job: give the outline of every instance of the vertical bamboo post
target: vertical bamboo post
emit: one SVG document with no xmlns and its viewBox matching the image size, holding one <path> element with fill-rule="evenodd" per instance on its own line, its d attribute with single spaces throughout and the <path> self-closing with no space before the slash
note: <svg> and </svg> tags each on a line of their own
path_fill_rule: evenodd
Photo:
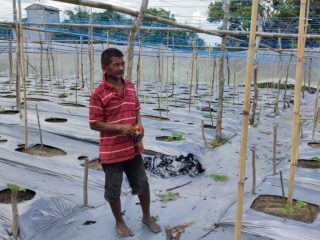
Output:
<svg viewBox="0 0 320 240">
<path fill-rule="evenodd" d="M 92 8 L 90 8 L 90 15 L 89 20 L 90 24 L 89 31 L 88 49 L 89 59 L 89 77 L 90 93 L 92 93 L 94 89 L 94 67 L 93 44 L 93 35 L 92 18 Z"/>
<path fill-rule="evenodd" d="M 207 84 L 208 88 L 207 95 L 208 93 L 207 97 L 208 101 L 211 101 L 211 48 L 209 44 L 208 49 L 207 66 Z"/>
<path fill-rule="evenodd" d="M 234 70 L 233 74 L 234 72 L 233 77 L 233 104 L 235 101 L 236 87 L 236 76 L 237 62 L 235 57 L 234 60 Z"/>
<path fill-rule="evenodd" d="M 35 107 L 36 106 L 37 119 L 39 131 L 40 140 L 41 146 L 41 151 L 43 149 L 43 145 L 42 134 L 40 122 L 38 108 L 36 103 Z"/>
<path fill-rule="evenodd" d="M 193 44 L 192 60 L 191 72 L 190 77 L 190 85 L 189 89 L 190 87 L 189 98 L 189 106 L 188 108 L 190 113 L 191 109 L 191 105 L 192 95 L 193 82 L 195 63 L 195 41 Z"/>
<path fill-rule="evenodd" d="M 20 72 L 20 78 L 23 82 L 23 86 L 24 106 L 24 136 L 25 144 L 24 148 L 27 149 L 28 147 L 28 130 L 27 111 L 27 103 L 26 84 L 25 72 L 24 55 L 24 48 L 23 39 L 22 20 L 22 15 L 21 4 L 21 0 L 18 0 L 18 5 L 19 21 L 18 26 L 19 24 L 19 32 L 20 38 L 19 36 L 20 52 L 19 60 Z"/>
<path fill-rule="evenodd" d="M 273 171 L 273 175 L 276 175 L 276 153 L 277 137 L 277 126 L 275 126 L 277 125 L 273 126 L 273 154 L 272 161 Z"/>
<path fill-rule="evenodd" d="M 13 76 L 13 63 L 12 48 L 12 42 L 10 39 L 9 44 L 9 76 L 10 86 L 9 91 L 10 89 L 10 95 L 11 93 L 12 88 Z"/>
<path fill-rule="evenodd" d="M 135 33 L 140 31 L 140 25 L 142 18 L 144 14 L 147 9 L 148 5 L 148 0 L 142 0 L 141 6 L 138 15 L 135 19 L 132 27 L 129 34 L 128 44 L 127 53 L 127 71 L 126 78 L 128 79 L 132 79 L 133 57 L 134 59 L 134 45 Z"/>
<path fill-rule="evenodd" d="M 175 83 L 175 57 L 174 42 L 174 36 L 172 33 L 172 66 L 171 70 L 172 78 L 172 94 L 174 97 Z"/>
<path fill-rule="evenodd" d="M 301 86 L 303 67 L 303 63 L 305 43 L 304 29 L 305 25 L 306 4 L 306 0 L 301 0 L 300 11 L 299 23 L 298 46 L 297 60 L 296 69 L 296 77 L 294 97 L 294 106 L 292 120 L 292 131 L 291 140 L 292 144 L 291 149 L 290 172 L 289 177 L 288 200 L 287 202 L 290 207 L 292 207 L 293 199 L 294 183 L 295 167 L 297 160 L 299 152 L 298 146 L 299 144 L 299 134 L 300 106 L 301 90 Z"/>
<path fill-rule="evenodd" d="M 243 107 L 242 128 L 240 150 L 239 171 L 238 180 L 237 203 L 236 218 L 235 229 L 235 233 L 234 240 L 241 240 L 242 217 L 243 207 L 244 182 L 245 174 L 245 163 L 247 146 L 248 128 L 248 120 L 250 97 L 250 90 L 252 78 L 253 65 L 255 41 L 258 6 L 259 0 L 253 0 L 252 3 L 251 21 L 250 28 L 249 47 L 247 55 L 246 79 L 245 84 L 245 91 Z"/>
<path fill-rule="evenodd" d="M 83 66 L 83 44 L 82 35 L 80 38 L 80 77 L 81 89 L 85 88 L 84 87 L 84 81 Z"/>
<path fill-rule="evenodd" d="M 314 115 L 313 124 L 312 137 L 312 141 L 314 141 L 315 137 L 315 133 L 318 121 L 319 121 L 319 113 L 318 108 L 319 110 L 318 106 L 319 96 L 320 80 L 320 73 L 319 76 L 317 83 L 317 87 L 315 99 Z"/>
<path fill-rule="evenodd" d="M 13 214 L 12 223 L 11 231 L 12 235 L 16 238 L 17 237 L 19 232 L 19 229 L 18 224 L 19 226 L 18 219 L 18 213 L 17 202 L 18 188 L 17 186 L 13 184 L 11 191 L 11 196 L 12 214 Z"/>
<path fill-rule="evenodd" d="M 41 88 L 43 88 L 43 43 L 40 38 L 40 76 Z"/>
<path fill-rule="evenodd" d="M 139 92 L 141 79 L 141 51 L 142 51 L 140 39 L 139 40 L 139 51 L 137 65 L 137 69 L 136 73 L 137 75 L 136 84 L 136 88 L 137 96 L 139 96 Z"/>
<path fill-rule="evenodd" d="M 257 193 L 255 192 L 256 188 L 256 149 L 254 145 L 251 147 L 252 157 L 252 188 L 251 193 L 253 194 Z"/>
<path fill-rule="evenodd" d="M 280 180 L 282 193 L 282 197 L 285 198 L 284 186 L 283 182 L 283 178 L 282 171 L 280 171 Z"/>
<path fill-rule="evenodd" d="M 284 103 L 283 107 L 285 110 L 286 106 L 287 98 L 287 93 L 286 95 L 287 91 L 287 85 L 289 73 L 289 70 L 293 55 L 290 55 L 289 63 L 288 63 L 286 75 L 284 86 L 285 90 L 284 91 L 284 95 L 283 100 L 284 98 Z"/>
<path fill-rule="evenodd" d="M 166 116 L 168 119 L 168 113 L 169 111 L 168 106 L 168 102 L 169 92 L 168 94 L 169 88 L 168 90 L 169 86 L 169 56 L 168 58 L 169 52 L 169 32 L 167 32 L 167 38 L 166 55 Z"/>
<path fill-rule="evenodd" d="M 83 193 L 83 207 L 87 207 L 88 205 L 88 159 L 86 156 L 84 166 L 84 176 Z"/>
</svg>

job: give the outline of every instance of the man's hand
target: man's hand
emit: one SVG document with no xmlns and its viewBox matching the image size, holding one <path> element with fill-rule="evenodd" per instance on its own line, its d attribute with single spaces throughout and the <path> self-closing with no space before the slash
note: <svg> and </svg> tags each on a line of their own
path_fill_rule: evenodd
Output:
<svg viewBox="0 0 320 240">
<path fill-rule="evenodd" d="M 124 124 L 122 125 L 118 125 L 119 130 L 120 134 L 126 136 L 130 136 L 135 135 L 136 131 L 133 126 L 134 125 L 128 124 Z"/>
</svg>

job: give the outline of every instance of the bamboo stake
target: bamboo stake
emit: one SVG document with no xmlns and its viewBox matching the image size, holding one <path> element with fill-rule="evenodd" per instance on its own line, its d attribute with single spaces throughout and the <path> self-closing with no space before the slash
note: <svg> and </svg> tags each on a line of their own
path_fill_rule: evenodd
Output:
<svg viewBox="0 0 320 240">
<path fill-rule="evenodd" d="M 175 84 L 175 56 L 174 41 L 174 36 L 172 33 L 172 65 L 171 69 L 172 79 L 172 96 L 174 96 Z"/>
<path fill-rule="evenodd" d="M 167 38 L 166 55 L 166 83 L 165 81 L 166 85 L 166 117 L 168 118 L 169 107 L 168 106 L 168 102 L 169 92 L 168 94 L 169 88 L 168 90 L 169 86 L 169 56 L 168 58 L 169 52 L 168 50 L 169 46 L 169 32 L 167 32 Z"/>
<path fill-rule="evenodd" d="M 83 41 L 81 36 L 80 39 L 80 77 L 81 89 L 85 88 L 84 87 L 84 80 L 83 65 Z"/>
<path fill-rule="evenodd" d="M 284 94 L 284 103 L 283 108 L 286 109 L 287 95 L 286 97 L 287 93 L 286 95 L 287 91 L 287 85 L 289 73 L 289 70 L 293 55 L 290 55 L 289 63 L 288 64 L 287 68 L 286 77 L 284 85 L 285 89 Z"/>
<path fill-rule="evenodd" d="M 201 123 L 202 135 L 205 146 L 208 147 L 208 146 L 205 135 L 204 128 L 204 120 L 202 120 Z"/>
<path fill-rule="evenodd" d="M 299 25 L 298 49 L 296 69 L 296 78 L 294 100 L 294 106 L 292 120 L 292 131 L 291 140 L 292 144 L 291 149 L 291 154 L 290 169 L 289 180 L 288 197 L 287 202 L 290 207 L 292 207 L 293 199 L 294 183 L 295 167 L 297 160 L 299 152 L 298 146 L 299 144 L 299 129 L 300 109 L 301 87 L 302 74 L 305 43 L 304 30 L 305 24 L 306 4 L 306 0 L 301 0 L 300 10 Z"/>
<path fill-rule="evenodd" d="M 237 62 L 235 57 L 234 60 L 234 67 L 233 82 L 233 104 L 235 101 L 236 86 L 236 76 Z"/>
<path fill-rule="evenodd" d="M 12 223 L 11 232 L 14 238 L 18 237 L 19 229 L 18 224 L 19 226 L 18 219 L 18 211 L 17 202 L 18 188 L 17 186 L 13 184 L 11 191 L 11 198 L 12 212 L 13 216 Z"/>
<path fill-rule="evenodd" d="M 19 26 L 18 22 L 17 13 L 16 0 L 13 0 L 13 12 L 15 24 L 15 31 L 17 40 L 16 47 L 16 107 L 19 112 L 20 118 L 21 116 L 21 96 L 20 92 L 21 88 L 20 73 L 20 53 L 21 49 L 20 41 Z"/>
<path fill-rule="evenodd" d="M 88 205 L 88 159 L 86 156 L 84 166 L 84 176 L 83 193 L 83 207 L 87 207 Z"/>
<path fill-rule="evenodd" d="M 135 19 L 131 30 L 130 30 L 128 42 L 127 55 L 127 71 L 126 78 L 128 79 L 132 79 L 133 57 L 134 59 L 134 44 L 135 34 L 140 31 L 140 28 L 141 20 L 148 6 L 148 0 L 143 0 L 141 4 L 140 10 L 139 13 Z"/>
<path fill-rule="evenodd" d="M 252 157 L 252 187 L 251 194 L 255 194 L 256 193 L 255 189 L 256 191 L 256 149 L 254 145 L 251 147 Z"/>
<path fill-rule="evenodd" d="M 190 113 L 191 109 L 191 105 L 192 93 L 193 80 L 194 74 L 195 58 L 195 41 L 193 44 L 192 60 L 191 72 L 190 77 L 190 85 L 189 89 L 190 87 L 189 98 L 189 106 L 188 108 Z"/>
<path fill-rule="evenodd" d="M 276 175 L 276 153 L 277 137 L 277 126 L 275 126 L 277 125 L 273 126 L 273 153 L 272 157 L 273 155 L 272 159 L 273 171 L 273 175 Z"/>
<path fill-rule="evenodd" d="M 242 129 L 240 149 L 239 171 L 238 180 L 237 203 L 236 219 L 235 228 L 235 233 L 234 240 L 241 240 L 242 217 L 243 207 L 244 182 L 245 174 L 245 164 L 247 144 L 248 130 L 248 120 L 250 97 L 250 90 L 252 78 L 253 63 L 254 55 L 254 51 L 256 31 L 256 25 L 257 19 L 258 5 L 259 1 L 257 0 L 252 1 L 252 6 L 250 30 L 249 47 L 247 55 L 246 79 L 245 84 L 245 91 L 243 107 Z"/>
<path fill-rule="evenodd" d="M 137 96 L 139 96 L 139 92 L 141 77 L 141 49 L 142 51 L 141 47 L 141 43 L 139 38 L 139 51 L 137 65 L 137 69 L 136 74 L 137 72 L 136 88 Z"/>
<path fill-rule="evenodd" d="M 90 89 L 90 93 L 92 93 L 94 89 L 94 62 L 93 57 L 94 59 L 93 52 L 93 40 L 92 42 L 93 34 L 93 30 L 92 26 L 89 29 L 89 77 Z M 90 14 L 89 21 L 91 25 L 92 25 L 92 8 L 90 8 Z"/>
<path fill-rule="evenodd" d="M 35 105 L 36 107 L 37 119 L 39 131 L 40 140 L 41 146 L 41 151 L 43 149 L 43 145 L 42 134 L 40 122 L 39 118 L 39 114 L 37 104 Z"/>
<path fill-rule="evenodd" d="M 43 43 L 44 42 L 40 41 L 40 76 L 41 88 L 43 88 Z"/>
<path fill-rule="evenodd" d="M 280 171 L 280 180 L 282 193 L 282 197 L 285 198 L 284 186 L 283 182 L 283 178 L 282 171 Z"/>
<path fill-rule="evenodd" d="M 313 142 L 315 138 L 315 133 L 318 121 L 319 121 L 319 110 L 318 112 L 319 106 L 318 107 L 319 96 L 320 80 L 320 73 L 319 76 L 317 83 L 317 89 L 315 99 L 314 116 L 313 123 L 312 140 Z"/>
<path fill-rule="evenodd" d="M 10 85 L 9 89 L 10 91 L 10 95 L 11 93 L 12 88 L 13 76 L 13 63 L 12 48 L 12 42 L 10 39 L 9 44 L 9 73 Z"/>
</svg>

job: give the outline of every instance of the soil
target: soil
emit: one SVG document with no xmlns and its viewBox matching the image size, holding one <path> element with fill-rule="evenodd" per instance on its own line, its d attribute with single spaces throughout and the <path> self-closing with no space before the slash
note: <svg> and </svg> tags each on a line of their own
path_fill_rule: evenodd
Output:
<svg viewBox="0 0 320 240">
<path fill-rule="evenodd" d="M 158 121 L 162 120 L 161 121 L 163 120 L 168 121 L 171 119 L 162 116 L 161 119 L 159 116 L 147 115 L 142 115 L 142 117 L 155 120 L 160 120 Z"/>
<path fill-rule="evenodd" d="M 16 110 L 2 110 L 4 111 L 0 111 L 0 114 L 16 114 L 20 112 Z"/>
<path fill-rule="evenodd" d="M 67 103 L 59 103 L 59 105 L 71 107 L 87 107 L 85 105 L 74 103 L 69 103 L 65 102 Z"/>
<path fill-rule="evenodd" d="M 43 145 L 41 148 L 41 144 L 37 144 L 27 149 L 24 148 L 24 145 L 23 145 L 16 149 L 16 151 L 23 152 L 32 155 L 49 157 L 53 156 L 57 156 L 66 155 L 67 153 L 62 150 L 61 149 L 46 145 Z"/>
<path fill-rule="evenodd" d="M 63 118 L 61 118 L 51 117 L 53 118 L 49 118 L 45 119 L 46 122 L 59 123 L 67 122 L 67 119 Z"/>
<path fill-rule="evenodd" d="M 297 200 L 293 199 L 293 205 L 292 210 L 288 213 L 286 212 L 284 207 L 287 202 L 287 198 L 284 198 L 280 196 L 270 195 L 259 195 L 254 201 L 251 206 L 251 208 L 257 211 L 284 218 L 298 221 L 308 223 L 312 223 L 319 213 L 319 206 L 311 203 L 306 203 L 307 205 L 303 207 L 297 206 Z"/>
<path fill-rule="evenodd" d="M 298 162 L 298 167 L 306 168 L 317 169 L 315 168 L 320 168 L 320 161 L 311 160 L 303 159 L 299 159 Z"/>
<path fill-rule="evenodd" d="M 308 146 L 309 146 L 313 148 L 320 148 L 320 142 L 308 142 Z"/>
<path fill-rule="evenodd" d="M 25 201 L 30 200 L 34 197 L 36 193 L 34 191 L 27 189 L 25 190 L 27 191 L 22 191 L 18 192 L 17 198 L 17 202 L 19 203 Z M 6 204 L 11 203 L 11 190 L 9 189 L 5 189 L 1 191 L 0 192 L 0 203 L 4 203 Z"/>
<path fill-rule="evenodd" d="M 102 165 L 100 164 L 99 159 L 94 160 L 88 162 L 88 167 L 91 169 L 102 171 L 103 171 Z M 84 166 L 84 162 L 83 164 L 80 165 L 83 166 Z"/>
<path fill-rule="evenodd" d="M 169 110 L 161 108 L 159 109 L 160 108 L 156 108 L 152 110 L 156 111 L 167 112 L 169 112 Z"/>
<path fill-rule="evenodd" d="M 205 128 L 212 129 L 216 129 L 216 126 L 211 125 L 207 124 L 204 124 L 203 127 Z"/>
</svg>

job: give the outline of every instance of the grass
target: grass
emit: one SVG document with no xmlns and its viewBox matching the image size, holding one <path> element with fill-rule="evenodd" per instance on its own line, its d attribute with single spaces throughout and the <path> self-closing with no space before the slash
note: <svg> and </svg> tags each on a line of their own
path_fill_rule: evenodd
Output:
<svg viewBox="0 0 320 240">
<path fill-rule="evenodd" d="M 316 161 L 320 162 L 320 158 L 316 156 L 317 157 L 313 157 L 309 160 Z"/>
<path fill-rule="evenodd" d="M 226 175 L 224 174 L 215 173 L 211 173 L 210 175 L 209 173 L 209 178 L 210 176 L 213 180 L 218 181 L 222 181 L 220 182 L 226 181 L 230 178 Z"/>
<path fill-rule="evenodd" d="M 182 133 L 177 132 L 173 132 L 171 136 L 168 136 L 166 140 L 169 141 L 178 141 L 185 140 L 184 134 Z"/>
<path fill-rule="evenodd" d="M 229 140 L 224 138 L 221 138 L 221 141 L 218 141 L 216 138 L 214 139 L 210 142 L 210 144 L 213 148 L 214 146 L 214 148 L 226 143 L 229 143 Z"/>
<path fill-rule="evenodd" d="M 180 197 L 179 193 L 175 192 L 167 192 L 163 194 L 159 194 L 160 201 L 165 202 L 169 201 L 173 201 Z"/>
<path fill-rule="evenodd" d="M 7 183 L 6 185 L 8 189 L 9 188 L 11 191 L 15 188 L 17 188 L 17 191 L 20 192 L 24 192 L 27 190 L 24 188 L 22 188 L 16 185 L 11 183 Z"/>
<path fill-rule="evenodd" d="M 293 212 L 298 210 L 299 209 L 306 207 L 308 204 L 306 202 L 299 200 L 295 203 L 295 206 L 291 207 L 287 204 L 285 204 L 282 210 L 285 214 L 288 214 L 293 213 Z"/>
</svg>

